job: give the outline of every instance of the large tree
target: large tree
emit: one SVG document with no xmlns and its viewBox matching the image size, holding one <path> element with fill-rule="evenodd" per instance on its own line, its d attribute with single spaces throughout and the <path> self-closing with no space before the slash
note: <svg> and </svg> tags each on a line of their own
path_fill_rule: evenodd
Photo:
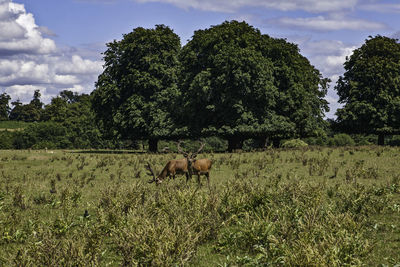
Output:
<svg viewBox="0 0 400 267">
<path fill-rule="evenodd" d="M 216 134 L 228 138 L 229 150 L 240 148 L 243 140 L 249 138 L 280 138 L 292 136 L 309 134 L 321 127 L 323 111 L 327 109 L 327 103 L 323 98 L 326 93 L 327 80 L 322 78 L 319 72 L 309 63 L 307 59 L 300 55 L 297 46 L 288 43 L 284 40 L 271 38 L 244 22 L 231 21 L 203 30 L 196 31 L 192 39 L 183 47 L 180 59 L 182 67 L 181 76 L 181 85 L 183 92 L 184 122 L 189 125 L 191 133 L 202 135 Z"/>
<path fill-rule="evenodd" d="M 345 71 L 344 75 L 340 77 L 335 88 L 339 96 L 339 102 L 345 105 L 336 112 L 337 118 L 337 123 L 342 130 L 352 133 L 378 134 L 378 144 L 384 145 L 384 136 L 390 134 L 396 134 L 400 133 L 400 45 L 398 41 L 399 40 L 377 35 L 376 37 L 369 37 L 362 46 L 354 51 L 344 64 Z"/>
<path fill-rule="evenodd" d="M 106 45 L 108 49 L 104 54 L 104 71 L 99 77 L 93 95 L 93 107 L 102 129 L 106 129 L 110 134 L 117 133 L 123 138 L 132 140 L 149 139 L 149 148 L 152 152 L 157 150 L 158 139 L 170 136 L 175 129 L 170 113 L 175 107 L 175 101 L 179 95 L 177 85 L 178 55 L 180 48 L 180 39 L 170 28 L 163 25 L 158 25 L 153 29 L 136 28 L 130 33 L 124 35 L 122 41 L 114 41 Z"/>
<path fill-rule="evenodd" d="M 267 35 L 263 35 L 265 43 L 262 48 L 263 56 L 268 58 L 273 62 L 274 68 L 274 84 L 278 89 L 279 95 L 277 99 L 276 113 L 288 119 L 295 127 L 292 137 L 300 137 L 317 136 L 322 134 L 326 131 L 327 124 L 324 120 L 324 116 L 325 112 L 329 111 L 328 103 L 325 98 L 330 80 L 322 77 L 321 73 L 311 64 L 307 58 L 301 55 L 298 46 L 283 39 L 272 38 Z"/>
</svg>

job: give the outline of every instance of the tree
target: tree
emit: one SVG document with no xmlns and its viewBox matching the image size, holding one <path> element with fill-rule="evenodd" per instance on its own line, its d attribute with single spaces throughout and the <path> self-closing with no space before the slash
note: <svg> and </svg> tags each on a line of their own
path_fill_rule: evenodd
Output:
<svg viewBox="0 0 400 267">
<path fill-rule="evenodd" d="M 43 108 L 43 104 L 40 99 L 41 95 L 40 90 L 35 90 L 34 93 L 33 98 L 30 103 L 35 109 L 40 110 Z"/>
<path fill-rule="evenodd" d="M 119 134 L 122 138 L 134 140 L 139 139 L 149 139 L 149 151 L 156 151 L 159 139 L 171 136 L 175 129 L 174 123 L 170 114 L 175 107 L 175 101 L 179 95 L 179 91 L 177 87 L 178 53 L 180 49 L 180 39 L 169 27 L 162 25 L 156 25 L 155 29 L 136 28 L 130 33 L 124 35 L 122 41 L 115 41 L 107 44 L 108 49 L 104 54 L 104 71 L 99 77 L 93 95 L 92 105 L 101 128 L 107 131 L 111 135 Z"/>
<path fill-rule="evenodd" d="M 22 118 L 21 114 L 22 112 L 22 102 L 18 99 L 15 101 L 11 102 L 11 103 L 14 107 L 11 109 L 9 117 L 10 120 L 22 120 L 19 118 Z"/>
<path fill-rule="evenodd" d="M 400 45 L 398 41 L 399 40 L 377 35 L 376 37 L 369 37 L 361 47 L 353 51 L 353 54 L 348 58 L 344 64 L 345 71 L 344 75 L 340 77 L 335 88 L 339 96 L 339 102 L 345 105 L 338 109 L 336 113 L 337 117 L 337 122 L 341 130 L 351 133 L 378 134 L 378 145 L 384 145 L 384 135 L 400 133 Z"/>
<path fill-rule="evenodd" d="M 323 98 L 326 96 L 328 87 L 330 80 L 322 77 L 321 73 L 313 66 L 312 66 L 307 58 L 301 55 L 297 45 L 290 43 L 283 39 L 272 38 L 267 35 L 262 35 L 266 43 L 263 47 L 263 55 L 272 60 L 274 67 L 274 85 L 278 88 L 279 94 L 277 101 L 276 110 L 277 114 L 286 118 L 295 126 L 291 137 L 298 138 L 324 135 L 328 125 L 324 120 L 324 113 L 329 111 L 328 102 Z M 277 139 L 285 137 L 277 135 Z"/>
<path fill-rule="evenodd" d="M 41 117 L 43 104 L 40 99 L 41 94 L 39 90 L 35 90 L 34 93 L 33 98 L 29 104 L 23 104 L 18 100 L 11 103 L 14 107 L 11 111 L 10 114 L 10 119 L 12 120 L 16 120 L 28 122 L 39 121 L 41 120 Z"/>
<path fill-rule="evenodd" d="M 79 94 L 75 92 L 65 90 L 60 92 L 59 96 L 52 98 L 51 103 L 45 106 L 45 108 L 42 114 L 42 120 L 47 121 L 55 122 L 62 126 L 66 129 L 66 137 L 73 148 L 104 148 L 107 144 L 109 148 L 108 140 L 104 140 L 99 130 L 94 122 L 94 114 L 91 108 L 91 96 L 84 94 Z"/>
<path fill-rule="evenodd" d="M 288 43 L 281 39 L 277 40 L 262 34 L 256 29 L 244 22 L 231 21 L 203 30 L 196 31 L 192 39 L 183 47 L 180 59 L 182 67 L 180 83 L 183 91 L 182 104 L 184 110 L 181 125 L 188 125 L 192 134 L 203 135 L 218 135 L 228 139 L 228 151 L 241 147 L 244 140 L 248 138 L 256 138 L 264 140 L 269 137 L 277 139 L 285 137 L 309 134 L 322 124 L 323 111 L 328 108 L 324 98 L 328 80 L 322 78 L 319 72 L 309 63 L 307 59 L 300 55 L 297 46 Z"/>
<path fill-rule="evenodd" d="M 9 115 L 11 108 L 10 110 L 9 102 L 11 98 L 8 94 L 4 92 L 5 93 L 0 94 L 0 121 L 4 121 L 9 119 Z"/>
</svg>

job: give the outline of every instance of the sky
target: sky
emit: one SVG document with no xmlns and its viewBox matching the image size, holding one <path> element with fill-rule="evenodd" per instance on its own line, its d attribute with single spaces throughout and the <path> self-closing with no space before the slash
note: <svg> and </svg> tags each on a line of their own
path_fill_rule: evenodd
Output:
<svg viewBox="0 0 400 267">
<path fill-rule="evenodd" d="M 245 21 L 265 34 L 278 38 L 285 38 L 289 41 L 298 45 L 302 54 L 326 77 L 332 80 L 326 99 L 330 104 L 330 111 L 325 116 L 334 119 L 334 113 L 339 106 L 334 88 L 337 78 L 344 73 L 343 64 L 352 51 L 362 45 L 369 36 L 381 35 L 400 39 L 400 0 L 388 0 L 155 0 L 0 0 L 0 93 L 6 92 L 14 101 L 18 99 L 25 104 L 31 100 L 35 90 L 40 90 L 43 102 L 48 103 L 62 90 L 70 90 L 80 93 L 89 93 L 94 89 L 97 78 L 103 69 L 102 53 L 107 49 L 106 44 L 114 40 L 121 40 L 124 34 L 131 32 L 136 27 L 152 28 L 158 24 L 164 24 L 173 29 L 180 37 L 183 46 L 193 35 L 194 31 L 232 20 Z"/>
</svg>

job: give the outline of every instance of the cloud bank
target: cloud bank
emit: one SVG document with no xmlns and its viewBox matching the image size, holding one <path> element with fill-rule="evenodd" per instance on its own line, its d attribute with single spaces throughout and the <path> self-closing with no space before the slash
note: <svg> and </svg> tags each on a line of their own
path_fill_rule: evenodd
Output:
<svg viewBox="0 0 400 267">
<path fill-rule="evenodd" d="M 13 100 L 19 99 L 23 102 L 27 102 L 31 100 L 34 90 L 40 89 L 42 96 L 42 101 L 49 102 L 51 98 L 58 94 L 59 91 L 66 89 L 81 92 L 90 92 L 94 87 L 94 82 L 99 74 L 102 70 L 102 62 L 85 59 L 78 54 L 71 53 L 74 50 L 62 49 L 58 48 L 52 39 L 45 37 L 42 35 L 55 36 L 47 27 L 39 27 L 35 22 L 34 16 L 26 11 L 24 5 L 12 2 L 11 0 L 0 0 L 0 88 L 10 94 Z"/>
</svg>

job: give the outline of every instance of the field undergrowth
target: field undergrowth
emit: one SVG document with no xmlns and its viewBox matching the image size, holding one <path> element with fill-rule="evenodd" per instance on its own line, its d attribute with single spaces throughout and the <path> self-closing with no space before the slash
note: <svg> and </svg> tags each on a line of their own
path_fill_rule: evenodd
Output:
<svg viewBox="0 0 400 267">
<path fill-rule="evenodd" d="M 169 159 L 182 157 L 178 154 L 145 154 L 137 153 L 107 154 L 94 151 L 0 151 L 0 266 L 204 266 L 398 266 L 400 262 L 400 148 L 367 146 L 363 147 L 326 148 L 313 147 L 297 150 L 269 150 L 262 152 L 226 154 L 204 154 L 197 156 L 213 159 L 209 188 L 204 177 L 200 188 L 194 176 L 187 184 L 184 176 L 164 181 L 159 187 L 146 182 L 150 179 L 143 165 L 148 161 L 158 173 Z"/>
</svg>

